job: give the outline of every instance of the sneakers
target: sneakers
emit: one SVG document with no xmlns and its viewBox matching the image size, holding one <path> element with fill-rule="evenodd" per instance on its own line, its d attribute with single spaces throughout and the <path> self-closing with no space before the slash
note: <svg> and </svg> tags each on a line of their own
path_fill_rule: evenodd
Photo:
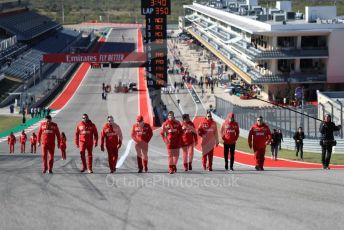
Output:
<svg viewBox="0 0 344 230">
<path fill-rule="evenodd" d="M 47 170 L 45 169 L 43 169 L 42 173 L 45 174 Z"/>
<path fill-rule="evenodd" d="M 85 169 L 81 169 L 80 171 L 81 173 L 85 172 Z"/>
<path fill-rule="evenodd" d="M 255 166 L 256 171 L 260 171 L 260 170 L 259 166 Z"/>
<path fill-rule="evenodd" d="M 189 163 L 189 169 L 191 172 L 192 168 L 192 163 Z"/>
<path fill-rule="evenodd" d="M 51 174 L 54 172 L 51 170 L 49 170 L 48 173 Z"/>
<path fill-rule="evenodd" d="M 88 173 L 91 174 L 94 172 L 92 170 L 88 170 Z"/>
<path fill-rule="evenodd" d="M 146 173 L 148 172 L 148 168 L 146 166 L 144 169 L 145 174 Z"/>
<path fill-rule="evenodd" d="M 233 166 L 232 168 L 231 166 L 230 171 L 234 171 Z"/>
<path fill-rule="evenodd" d="M 144 170 L 140 169 L 139 168 L 138 173 L 142 173 L 143 171 Z"/>
<path fill-rule="evenodd" d="M 209 171 L 213 171 L 212 167 L 209 167 L 208 169 Z"/>
<path fill-rule="evenodd" d="M 225 166 L 225 170 L 228 170 L 228 163 L 226 163 Z"/>
<path fill-rule="evenodd" d="M 259 169 L 262 171 L 264 171 L 264 168 L 262 167 Z"/>
<path fill-rule="evenodd" d="M 184 163 L 184 171 L 188 171 L 188 164 L 186 163 Z"/>
</svg>

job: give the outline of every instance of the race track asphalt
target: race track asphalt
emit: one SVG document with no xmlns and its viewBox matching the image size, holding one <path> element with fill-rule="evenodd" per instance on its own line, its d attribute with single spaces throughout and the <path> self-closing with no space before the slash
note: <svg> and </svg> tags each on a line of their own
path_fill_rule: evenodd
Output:
<svg viewBox="0 0 344 230">
<path fill-rule="evenodd" d="M 235 165 L 235 172 L 225 172 L 223 166 L 223 159 L 214 159 L 214 172 L 205 172 L 201 170 L 200 153 L 196 151 L 193 171 L 183 172 L 180 157 L 177 174 L 171 175 L 167 174 L 167 156 L 157 128 L 154 133 L 149 152 L 149 173 L 137 174 L 136 154 L 130 139 L 130 131 L 138 111 L 139 98 L 137 92 L 125 94 L 109 93 L 107 102 L 101 99 L 101 83 L 118 84 L 118 80 L 138 82 L 138 69 L 120 69 L 90 69 L 81 85 L 72 99 L 54 118 L 61 130 L 66 132 L 68 140 L 67 161 L 61 161 L 59 150 L 56 150 L 54 170 L 53 174 L 42 175 L 41 166 L 40 149 L 37 155 L 23 154 L 8 155 L 6 143 L 0 143 L 0 229 L 159 229 L 341 229 L 344 223 L 344 170 L 305 170 L 273 169 L 262 172 L 255 172 L 251 166 Z M 107 156 L 97 147 L 94 151 L 94 174 L 79 173 L 80 163 L 79 154 L 73 143 L 74 128 L 80 120 L 83 113 L 87 113 L 100 130 L 108 115 L 113 115 L 116 121 L 121 127 L 124 134 L 124 144 L 120 151 L 120 156 L 123 163 L 116 174 L 110 175 L 107 162 Z M 176 95 L 163 95 L 163 99 L 168 108 L 175 111 L 180 120 L 180 110 L 193 116 L 203 116 L 205 111 L 200 105 L 196 105 L 187 91 L 182 91 L 177 96 L 182 98 L 180 108 L 176 108 Z M 120 41 L 122 32 L 131 41 L 136 41 L 136 30 L 115 29 L 111 31 L 110 38 L 114 41 Z"/>
</svg>

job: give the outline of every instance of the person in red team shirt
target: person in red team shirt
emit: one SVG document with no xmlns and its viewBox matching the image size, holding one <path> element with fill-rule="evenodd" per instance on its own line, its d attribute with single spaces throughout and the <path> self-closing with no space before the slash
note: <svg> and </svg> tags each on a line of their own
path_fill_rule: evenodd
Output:
<svg viewBox="0 0 344 230">
<path fill-rule="evenodd" d="M 33 132 L 31 137 L 30 138 L 31 149 L 31 153 L 35 153 L 36 154 L 37 141 L 37 137 L 35 133 Z"/>
<path fill-rule="evenodd" d="M 8 137 L 8 143 L 10 150 L 10 154 L 13 153 L 14 153 L 14 146 L 16 142 L 16 138 L 13 133 L 12 131 Z"/>
<path fill-rule="evenodd" d="M 63 132 L 61 133 L 60 146 L 62 160 L 66 160 L 66 150 L 67 146 L 66 143 L 67 139 L 65 133 Z"/>
<path fill-rule="evenodd" d="M 198 133 L 202 138 L 202 165 L 204 170 L 207 170 L 212 171 L 213 153 L 215 145 L 216 146 L 218 146 L 219 142 L 218 136 L 217 125 L 213 119 L 212 120 L 212 115 L 210 111 L 208 111 L 206 117 L 199 125 L 198 129 Z M 207 162 L 208 160 L 208 164 L 207 166 Z"/>
<path fill-rule="evenodd" d="M 224 123 L 222 124 L 220 132 L 224 143 L 224 153 L 225 165 L 225 169 L 228 170 L 228 157 L 230 151 L 230 170 L 233 171 L 234 160 L 235 154 L 235 147 L 237 140 L 239 137 L 239 127 L 238 123 L 234 120 L 234 113 L 229 113 Z"/>
<path fill-rule="evenodd" d="M 20 151 L 21 153 L 25 153 L 26 146 L 27 136 L 24 130 L 23 130 L 21 134 L 20 135 L 19 139 L 20 145 Z"/>
<path fill-rule="evenodd" d="M 251 150 L 253 146 L 254 155 L 255 153 L 256 164 L 255 168 L 257 171 L 264 170 L 265 150 L 267 145 L 270 143 L 271 139 L 271 133 L 269 128 L 264 122 L 263 124 L 263 119 L 262 117 L 258 117 L 256 122 L 250 129 L 249 133 L 248 142 L 250 148 Z"/>
<path fill-rule="evenodd" d="M 179 122 L 175 119 L 174 114 L 171 110 L 168 114 L 168 119 L 163 123 L 162 128 L 160 134 L 164 142 L 165 142 L 168 154 L 169 173 L 172 174 L 176 172 L 177 172 L 177 164 L 179 156 L 179 150 L 181 146 L 182 127 L 181 126 Z"/>
<path fill-rule="evenodd" d="M 183 133 L 182 134 L 182 141 L 181 146 L 182 144 L 183 158 L 184 171 L 192 170 L 192 164 L 194 152 L 194 146 L 197 145 L 198 141 L 197 134 L 194 123 L 190 120 L 189 114 L 183 114 L 182 119 L 183 117 L 183 121 L 181 123 Z"/>
<path fill-rule="evenodd" d="M 135 123 L 132 127 L 131 136 L 135 143 L 135 147 L 137 155 L 138 173 L 142 173 L 143 169 L 146 173 L 148 170 L 148 144 L 150 141 L 153 135 L 153 133 L 152 129 L 150 125 L 144 122 L 143 116 L 139 115 L 136 119 L 137 123 Z"/>
<path fill-rule="evenodd" d="M 43 174 L 47 172 L 47 168 L 49 173 L 52 173 L 54 160 L 55 142 L 55 136 L 57 140 L 57 146 L 59 149 L 60 138 L 60 134 L 59 129 L 56 123 L 52 122 L 52 119 L 50 115 L 45 116 L 46 121 L 41 122 L 38 133 L 38 146 L 42 145 L 42 150 L 43 170 Z M 47 156 L 49 153 L 49 159 L 47 163 Z"/>
<path fill-rule="evenodd" d="M 122 132 L 119 126 L 115 123 L 113 117 L 108 115 L 108 119 L 107 117 L 108 122 L 104 124 L 103 128 L 101 132 L 101 151 L 104 151 L 104 141 L 105 143 L 108 154 L 108 159 L 110 171 L 110 173 L 114 173 L 116 170 L 116 166 L 118 158 L 118 151 L 122 145 L 123 135 L 122 137 Z"/>
<path fill-rule="evenodd" d="M 86 169 L 86 158 L 85 153 L 87 149 L 88 155 L 88 161 L 87 163 L 88 173 L 93 173 L 92 166 L 93 156 L 92 158 L 93 144 L 96 148 L 98 144 L 98 132 L 96 127 L 89 118 L 87 114 L 83 114 L 82 119 L 82 120 L 77 126 L 75 130 L 75 143 L 76 147 L 80 149 L 80 153 L 81 157 L 82 165 L 80 172 L 84 172 Z"/>
</svg>

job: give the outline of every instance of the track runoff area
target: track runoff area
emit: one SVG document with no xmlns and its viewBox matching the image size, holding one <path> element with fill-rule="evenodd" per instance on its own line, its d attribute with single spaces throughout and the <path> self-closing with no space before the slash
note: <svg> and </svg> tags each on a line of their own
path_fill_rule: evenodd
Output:
<svg viewBox="0 0 344 230">
<path fill-rule="evenodd" d="M 160 136 L 160 128 L 155 128 L 149 147 L 148 173 L 137 173 L 136 153 L 130 132 L 138 114 L 143 114 L 147 123 L 152 120 L 151 108 L 144 82 L 144 70 L 140 68 L 108 68 L 94 69 L 84 62 L 64 90 L 50 106 L 57 111 L 52 119 L 67 136 L 67 160 L 61 160 L 60 153 L 56 148 L 53 174 L 42 174 L 41 150 L 36 154 L 7 154 L 8 145 L 4 142 L 0 143 L 0 195 L 0 222 L 1 229 L 19 229 L 24 227 L 28 229 L 78 229 L 88 226 L 99 229 L 222 229 L 230 227 L 241 229 L 309 229 L 340 228 L 344 223 L 342 216 L 344 199 L 343 195 L 344 175 L 343 170 L 329 170 L 288 168 L 270 168 L 257 172 L 250 164 L 234 164 L 235 172 L 225 172 L 223 158 L 215 157 L 212 172 L 202 170 L 200 153 L 196 148 L 192 171 L 183 172 L 181 156 L 177 167 L 179 171 L 172 175 L 168 174 L 167 152 Z M 108 115 L 112 115 L 123 132 L 123 144 L 119 151 L 119 159 L 116 173 L 109 174 L 108 159 L 107 154 L 96 147 L 93 152 L 93 174 L 80 173 L 81 164 L 79 151 L 74 144 L 74 129 L 81 120 L 83 112 L 87 114 L 100 131 Z M 181 120 L 181 110 L 197 120 L 205 114 L 205 110 L 196 104 L 189 93 L 185 92 L 179 107 L 174 102 L 175 96 L 163 96 L 163 100 L 170 110 L 175 111 L 176 119 Z M 142 47 L 142 37 L 137 29 L 112 28 L 104 41 L 109 42 L 120 42 L 133 43 L 138 52 Z M 106 100 L 102 99 L 102 83 L 118 86 L 119 82 L 136 82 L 139 88 L 139 92 L 123 93 L 109 93 Z M 14 152 L 18 152 L 17 144 Z"/>
</svg>

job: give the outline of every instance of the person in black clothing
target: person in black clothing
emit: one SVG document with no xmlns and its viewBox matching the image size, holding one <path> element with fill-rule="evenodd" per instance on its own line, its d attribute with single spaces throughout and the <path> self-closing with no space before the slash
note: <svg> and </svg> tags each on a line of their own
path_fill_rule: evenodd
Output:
<svg viewBox="0 0 344 230">
<path fill-rule="evenodd" d="M 330 169 L 329 167 L 332 151 L 333 146 L 337 145 L 336 144 L 333 133 L 334 131 L 338 131 L 342 128 L 341 127 L 340 125 L 336 126 L 331 120 L 331 115 L 327 114 L 326 113 L 324 120 L 321 124 L 319 130 L 321 134 L 320 144 L 322 148 L 322 159 L 323 169 Z"/>
<path fill-rule="evenodd" d="M 280 140 L 280 136 L 276 129 L 274 129 L 272 134 L 271 145 L 270 143 L 271 147 L 271 151 L 272 157 L 273 160 L 277 160 L 278 153 Z"/>
<path fill-rule="evenodd" d="M 297 132 L 294 134 L 293 139 L 295 140 L 296 150 L 296 157 L 298 157 L 298 153 L 300 152 L 300 157 L 302 161 L 303 159 L 303 139 L 305 139 L 305 137 L 302 127 L 299 127 Z"/>
<path fill-rule="evenodd" d="M 280 151 L 281 149 L 281 144 L 283 141 L 283 135 L 281 129 L 278 129 L 278 133 L 280 137 L 279 148 Z"/>
</svg>

